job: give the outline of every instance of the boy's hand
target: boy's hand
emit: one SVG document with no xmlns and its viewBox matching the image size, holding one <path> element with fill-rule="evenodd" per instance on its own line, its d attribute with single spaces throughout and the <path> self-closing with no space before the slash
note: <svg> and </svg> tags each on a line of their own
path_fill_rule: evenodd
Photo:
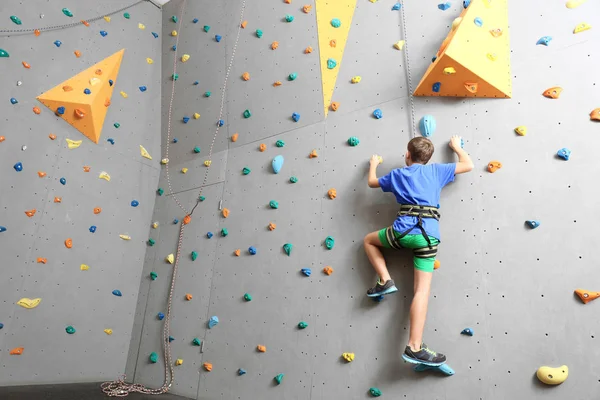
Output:
<svg viewBox="0 0 600 400">
<path fill-rule="evenodd" d="M 450 148 L 456 152 L 459 149 L 461 149 L 461 142 L 462 138 L 460 136 L 456 135 L 455 135 L 451 137 L 449 144 Z"/>
<path fill-rule="evenodd" d="M 374 154 L 370 160 L 370 166 L 373 167 L 377 167 L 380 163 L 380 156 Z"/>
</svg>

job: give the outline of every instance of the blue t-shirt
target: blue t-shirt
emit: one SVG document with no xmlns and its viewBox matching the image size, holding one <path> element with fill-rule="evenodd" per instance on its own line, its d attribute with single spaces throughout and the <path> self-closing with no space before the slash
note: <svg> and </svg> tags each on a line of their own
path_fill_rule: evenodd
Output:
<svg viewBox="0 0 600 400">
<path fill-rule="evenodd" d="M 454 182 L 456 163 L 449 164 L 431 164 L 427 165 L 417 164 L 392 170 L 389 174 L 379 178 L 379 184 L 384 192 L 392 192 L 399 204 L 406 204 L 438 207 L 441 190 L 447 183 Z M 399 233 L 403 233 L 412 227 L 417 223 L 417 217 L 404 216 L 396 218 L 392 228 Z M 440 240 L 439 222 L 432 218 L 423 218 L 423 227 L 428 235 Z M 409 234 L 423 234 L 417 226 Z"/>
</svg>

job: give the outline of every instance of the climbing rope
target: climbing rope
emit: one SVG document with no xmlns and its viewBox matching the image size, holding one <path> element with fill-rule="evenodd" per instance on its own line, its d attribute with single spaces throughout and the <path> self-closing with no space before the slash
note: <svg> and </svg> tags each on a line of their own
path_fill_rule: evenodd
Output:
<svg viewBox="0 0 600 400">
<path fill-rule="evenodd" d="M 403 36 L 405 41 L 404 48 L 405 60 L 407 76 L 408 86 L 408 93 L 411 118 L 412 134 L 412 138 L 416 137 L 416 125 L 414 103 L 412 89 L 412 82 L 410 66 L 409 55 L 409 42 L 407 37 L 406 18 L 405 13 L 406 5 L 404 1 L 402 2 L 401 13 L 402 18 Z"/>
<path fill-rule="evenodd" d="M 170 195 L 186 216 L 181 222 L 177 247 L 168 299 L 167 312 L 163 329 L 163 341 L 165 372 L 164 384 L 159 388 L 152 389 L 140 384 L 130 384 L 125 382 L 125 374 L 115 381 L 102 383 L 101 387 L 104 393 L 111 397 L 124 397 L 133 392 L 155 395 L 163 394 L 169 391 L 174 379 L 174 374 L 169 342 L 170 330 L 170 317 L 172 306 L 172 300 L 184 236 L 185 225 L 190 222 L 192 214 L 200 202 L 200 196 L 207 180 L 210 169 L 210 162 L 207 167 L 195 204 L 188 213 L 173 191 L 170 179 L 169 168 L 169 161 L 166 165 L 166 174 Z M 246 0 L 242 0 L 240 18 L 232 53 L 226 72 L 221 94 L 221 102 L 218 120 L 222 119 L 224 108 L 225 95 L 228 78 L 230 74 L 238 43 L 246 4 Z M 171 131 L 172 109 L 175 92 L 175 79 L 173 79 L 168 114 L 167 137 L 165 157 L 168 160 Z M 209 149 L 208 160 L 212 158 L 213 147 L 219 132 L 220 127 L 218 123 Z M 183 0 L 180 12 L 178 31 L 180 29 L 187 0 Z M 173 61 L 173 74 L 176 74 L 178 54 L 175 50 Z M 180 34 L 176 40 L 176 48 L 179 41 Z"/>
<path fill-rule="evenodd" d="M 93 18 L 71 23 L 67 24 L 44 27 L 39 28 L 23 29 L 10 29 L 0 30 L 0 35 L 12 34 L 19 33 L 32 33 L 36 31 L 42 32 L 43 31 L 48 31 L 64 29 L 81 25 L 85 25 L 84 21 L 88 23 L 94 22 L 103 18 L 106 16 L 111 16 L 133 7 L 141 3 L 146 2 L 150 2 L 150 0 L 140 0 L 132 4 L 111 12 L 103 14 Z"/>
</svg>

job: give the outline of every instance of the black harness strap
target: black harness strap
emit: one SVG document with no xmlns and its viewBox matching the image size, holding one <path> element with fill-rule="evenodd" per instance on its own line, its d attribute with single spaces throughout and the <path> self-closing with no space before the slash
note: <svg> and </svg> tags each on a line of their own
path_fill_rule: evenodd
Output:
<svg viewBox="0 0 600 400">
<path fill-rule="evenodd" d="M 438 222 L 441 216 L 437 207 L 414 205 L 401 205 L 397 216 L 412 216 L 417 218 L 417 223 L 406 231 L 400 234 L 399 239 L 403 238 L 411 232 L 414 228 L 418 227 L 428 244 L 428 248 L 426 248 L 415 250 L 415 256 L 423 258 L 429 257 L 432 252 L 434 256 L 437 251 L 437 245 L 432 245 L 430 240 L 423 226 L 423 218 L 435 218 Z"/>
</svg>

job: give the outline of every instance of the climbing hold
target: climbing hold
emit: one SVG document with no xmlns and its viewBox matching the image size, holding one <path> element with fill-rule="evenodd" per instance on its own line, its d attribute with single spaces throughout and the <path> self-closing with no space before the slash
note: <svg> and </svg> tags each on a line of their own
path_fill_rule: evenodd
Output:
<svg viewBox="0 0 600 400">
<path fill-rule="evenodd" d="M 266 151 L 266 144 L 262 143 L 264 144 L 260 144 L 259 147 L 259 151 L 263 152 Z"/>
<path fill-rule="evenodd" d="M 52 43 L 54 43 L 56 47 L 60 47 L 62 43 L 60 40 L 57 40 Z"/>
<path fill-rule="evenodd" d="M 183 364 L 183 359 L 176 359 L 175 364 L 177 366 L 179 366 Z"/>
<path fill-rule="evenodd" d="M 203 366 L 205 370 L 210 372 L 211 370 L 212 372 L 213 366 L 211 363 L 206 362 L 202 364 L 204 365 Z"/>
<path fill-rule="evenodd" d="M 156 352 L 152 352 L 149 357 L 150 362 L 153 363 L 157 363 L 159 358 L 158 354 Z"/>
<path fill-rule="evenodd" d="M 145 30 L 145 28 L 146 28 L 144 24 L 140 23 L 138 23 L 138 28 L 141 30 Z"/>
<path fill-rule="evenodd" d="M 425 137 L 429 137 L 433 135 L 436 129 L 436 121 L 434 117 L 430 115 L 426 115 L 421 118 L 421 119 L 419 123 L 419 127 L 421 134 Z"/>
<path fill-rule="evenodd" d="M 108 32 L 104 30 L 102 30 L 99 32 L 102 37 L 106 37 L 108 34 Z"/>
<path fill-rule="evenodd" d="M 174 29 L 171 33 L 171 37 L 172 36 L 174 37 L 178 35 L 177 31 L 175 30 Z"/>
<path fill-rule="evenodd" d="M 298 326 L 299 329 L 304 329 L 308 327 L 308 324 L 306 322 L 302 321 L 300 322 L 299 322 L 297 326 Z"/>
<path fill-rule="evenodd" d="M 337 61 L 335 59 L 329 58 L 327 61 L 327 68 L 330 69 L 334 69 L 337 65 Z"/>
<path fill-rule="evenodd" d="M 470 6 L 471 0 L 464 0 L 463 2 L 463 6 L 465 9 L 468 8 L 469 4 Z"/>
<path fill-rule="evenodd" d="M 436 270 L 440 268 L 441 264 L 441 262 L 440 261 L 436 259 L 434 262 L 434 270 Z"/>
<path fill-rule="evenodd" d="M 114 127 L 118 129 L 120 127 L 120 123 L 116 122 L 113 124 Z"/>
<path fill-rule="evenodd" d="M 225 120 L 220 119 L 222 120 L 219 120 L 217 124 L 219 127 L 223 126 L 225 122 L 223 121 Z"/>
<path fill-rule="evenodd" d="M 24 68 L 29 69 L 31 68 L 30 64 L 25 61 L 22 61 L 22 64 Z"/>
<path fill-rule="evenodd" d="M 159 223 L 160 222 L 157 221 L 153 222 L 152 227 L 152 228 L 157 229 L 159 225 Z"/>
<path fill-rule="evenodd" d="M 490 173 L 494 173 L 495 172 L 499 169 L 502 168 L 502 164 L 500 162 L 496 161 L 492 161 L 489 163 L 487 168 Z"/>
<path fill-rule="evenodd" d="M 201 340 L 197 338 L 195 338 L 192 340 L 192 344 L 196 346 L 201 346 Z"/>
<path fill-rule="evenodd" d="M 122 294 L 120 290 L 116 290 L 116 289 L 112 291 L 112 294 L 118 297 L 121 297 L 122 295 Z"/>
<path fill-rule="evenodd" d="M 239 368 L 238 371 L 238 375 L 241 375 L 239 376 L 246 374 L 247 371 L 241 368 Z"/>
<path fill-rule="evenodd" d="M 496 28 L 498 29 L 492 29 L 491 28 L 490 33 L 493 37 L 497 38 L 501 36 L 502 36 L 503 32 L 504 31 L 500 28 Z"/>
<path fill-rule="evenodd" d="M 326 248 L 329 250 L 330 250 L 334 247 L 335 243 L 335 241 L 333 237 L 329 236 L 327 236 L 324 243 Z"/>
<path fill-rule="evenodd" d="M 142 92 L 145 92 L 147 89 L 147 87 L 145 86 L 139 86 L 139 90 Z"/>
<path fill-rule="evenodd" d="M 246 293 L 245 293 L 243 297 L 244 297 L 245 301 L 249 301 L 248 302 L 252 300 L 252 296 L 250 294 Z"/>
<path fill-rule="evenodd" d="M 309 54 L 313 52 L 313 48 L 311 46 L 307 46 L 309 47 L 306 47 L 304 52 L 305 54 Z M 329 67 L 329 64 L 328 65 Z"/>
<path fill-rule="evenodd" d="M 342 356 L 343 359 L 348 362 L 352 362 L 354 360 L 355 356 L 355 354 L 353 353 L 343 353 Z"/>
<path fill-rule="evenodd" d="M 21 25 L 22 23 L 21 19 L 19 17 L 15 16 L 10 16 L 11 21 L 18 25 Z"/>
<path fill-rule="evenodd" d="M 60 203 L 62 202 L 62 198 L 60 197 L 54 197 L 54 203 Z"/>
<path fill-rule="evenodd" d="M 362 76 L 355 76 L 351 78 L 351 83 L 356 84 L 360 82 L 362 78 L 360 77 Z"/>
<path fill-rule="evenodd" d="M 33 110 L 34 114 L 39 115 L 41 113 L 41 109 L 39 107 L 35 106 L 34 108 L 33 106 Z"/>
<path fill-rule="evenodd" d="M 451 67 L 447 67 L 443 69 L 444 74 L 448 75 L 455 74 L 456 72 L 455 68 Z"/>
<path fill-rule="evenodd" d="M 285 253 L 289 256 L 290 256 L 292 251 L 293 245 L 289 243 L 287 243 L 283 245 L 283 249 Z"/>
<path fill-rule="evenodd" d="M 230 210 L 226 208 L 223 208 L 222 212 L 222 216 L 225 218 L 227 218 L 229 216 L 230 212 Z"/>
<path fill-rule="evenodd" d="M 196 152 L 196 154 L 200 153 L 201 149 L 199 148 L 201 147 L 195 146 L 193 150 L 195 154 Z"/>
<path fill-rule="evenodd" d="M 174 256 L 173 254 L 169 254 L 166 258 L 166 261 L 171 264 L 173 264 L 174 260 Z"/>
<path fill-rule="evenodd" d="M 31 298 L 21 298 L 16 304 L 20 306 L 25 308 L 30 309 L 37 307 L 40 303 L 41 302 L 41 298 L 29 299 Z"/>
<path fill-rule="evenodd" d="M 292 15 L 288 14 L 286 14 L 285 19 L 285 21 L 289 23 L 292 22 L 293 22 L 294 18 Z"/>
<path fill-rule="evenodd" d="M 8 229 L 6 227 L 2 226 L 0 226 L 0 233 L 4 232 Z"/>
<path fill-rule="evenodd" d="M 17 99 L 15 98 L 11 98 L 10 101 L 12 105 L 13 103 L 13 105 L 18 103 Z"/>
<path fill-rule="evenodd" d="M 91 233 L 95 233 L 97 228 L 97 227 L 93 225 L 91 226 L 90 226 L 89 230 Z"/>
<path fill-rule="evenodd" d="M 192 295 L 188 293 L 188 294 L 185 295 L 185 299 L 188 301 L 191 301 L 193 297 Z"/>
<path fill-rule="evenodd" d="M 472 336 L 474 335 L 474 331 L 470 328 L 466 328 L 461 331 L 461 334 L 465 335 Z"/>
<path fill-rule="evenodd" d="M 284 163 L 284 157 L 280 155 L 278 155 L 272 160 L 272 164 L 273 172 L 277 175 L 280 171 Z"/>
<path fill-rule="evenodd" d="M 116 144 L 115 143 L 115 140 L 112 138 L 108 138 L 107 141 L 108 142 L 112 145 Z"/>
<path fill-rule="evenodd" d="M 441 82 L 435 82 L 432 86 L 432 91 L 436 93 L 439 93 L 441 88 Z"/>
<path fill-rule="evenodd" d="M 373 111 L 373 115 L 375 117 L 373 118 L 380 119 L 383 117 L 382 112 L 380 109 L 376 109 Z"/>
<path fill-rule="evenodd" d="M 215 35 L 215 40 L 216 42 L 220 42 L 222 38 L 222 36 L 220 35 Z"/>
<path fill-rule="evenodd" d="M 148 159 L 152 160 L 152 158 L 145 148 L 141 145 L 139 145 L 140 149 L 141 156 Z"/>
<path fill-rule="evenodd" d="M 204 25 L 203 28 L 204 31 L 207 32 L 210 30 L 210 26 L 206 25 Z"/>
<path fill-rule="evenodd" d="M 36 211 L 36 209 L 31 209 L 33 210 L 29 210 L 25 211 L 25 214 L 29 217 L 33 217 L 35 215 Z"/>
<path fill-rule="evenodd" d="M 282 380 L 284 376 L 285 375 L 281 373 L 277 375 L 274 378 L 274 379 L 278 385 L 281 384 Z"/>
<path fill-rule="evenodd" d="M 246 118 L 246 119 L 251 117 L 252 114 L 251 113 L 247 108 L 243 113 L 244 118 Z"/>
<path fill-rule="evenodd" d="M 590 118 L 591 120 L 600 121 L 600 108 L 596 108 L 590 112 Z"/>
<path fill-rule="evenodd" d="M 110 181 L 110 176 L 107 172 L 103 171 L 99 174 L 99 179 L 103 179 L 107 181 Z"/>
<path fill-rule="evenodd" d="M 45 263 L 47 263 L 47 259 L 46 258 L 38 257 L 37 259 L 37 263 L 47 264 Z"/>
<path fill-rule="evenodd" d="M 21 355 L 23 353 L 24 349 L 23 347 L 19 347 L 11 349 L 9 354 L 12 355 Z"/>
<path fill-rule="evenodd" d="M 329 276 L 330 275 L 333 273 L 333 269 L 329 266 L 326 266 L 323 270 L 324 273 Z"/>
<path fill-rule="evenodd" d="M 255 35 L 259 38 L 262 38 L 263 34 L 263 31 L 259 29 L 257 29 L 255 33 L 257 34 Z"/>
<path fill-rule="evenodd" d="M 277 201 L 273 200 L 272 199 L 269 203 L 269 206 L 273 209 L 278 209 L 279 205 Z"/>
<path fill-rule="evenodd" d="M 539 227 L 540 223 L 539 221 L 533 220 L 527 220 L 526 223 L 529 228 L 534 229 L 538 227 Z"/>
<path fill-rule="evenodd" d="M 140 203 L 136 200 L 132 200 L 131 202 L 131 206 L 133 207 L 137 207 L 139 204 Z"/>
<path fill-rule="evenodd" d="M 242 171 L 243 175 L 247 175 L 250 174 L 251 170 L 249 168 L 245 167 L 244 167 Z"/>
<path fill-rule="evenodd" d="M 591 29 L 591 25 L 590 25 L 586 23 L 583 23 L 579 24 L 575 27 L 573 32 L 574 34 L 578 33 Z"/>
<path fill-rule="evenodd" d="M 165 316 L 164 313 L 160 312 L 157 314 L 157 318 L 160 320 L 164 319 Z"/>
<path fill-rule="evenodd" d="M 521 136 L 525 136 L 527 133 L 527 127 L 525 126 L 518 126 L 515 130 L 516 133 Z"/>
<path fill-rule="evenodd" d="M 539 367 L 536 373 L 537 378 L 542 382 L 549 385 L 557 385 L 563 383 L 568 377 L 568 368 L 565 364 L 560 367 L 554 368 L 546 366 Z"/>
<path fill-rule="evenodd" d="M 333 18 L 330 23 L 335 28 L 339 28 L 341 26 L 341 22 L 340 19 L 336 18 Z"/>
<path fill-rule="evenodd" d="M 292 118 L 294 122 L 298 122 L 300 118 L 300 114 L 295 112 L 292 114 Z"/>
<path fill-rule="evenodd" d="M 309 268 L 302 268 L 301 271 L 301 273 L 308 277 L 311 275 L 311 269 Z"/>
<path fill-rule="evenodd" d="M 444 3 L 438 4 L 438 8 L 443 11 L 444 11 L 450 8 L 451 7 L 451 3 L 449 2 Z"/>
<path fill-rule="evenodd" d="M 209 239 L 213 237 L 213 233 L 211 232 L 207 232 L 207 238 L 209 238 Z"/>
<path fill-rule="evenodd" d="M 237 249 L 234 251 L 234 255 L 238 257 L 240 256 L 241 252 L 241 250 L 239 249 Z"/>
<path fill-rule="evenodd" d="M 213 316 L 209 319 L 208 324 L 209 329 L 211 329 L 216 326 L 219 322 L 219 320 L 217 316 Z"/>
<path fill-rule="evenodd" d="M 69 334 L 73 334 L 77 331 L 76 330 L 73 326 L 67 326 L 65 329 L 66 333 Z"/>
<path fill-rule="evenodd" d="M 62 179 L 61 177 L 59 181 L 62 185 L 66 185 L 66 180 L 63 176 Z"/>
<path fill-rule="evenodd" d="M 351 146 L 357 146 L 360 142 L 360 140 L 356 137 L 350 137 L 348 140 L 348 144 Z"/>
<path fill-rule="evenodd" d="M 89 266 L 85 264 L 81 264 L 80 266 L 80 270 L 82 271 L 86 271 L 89 270 L 90 267 Z"/>
<path fill-rule="evenodd" d="M 243 28 L 245 29 L 247 25 L 247 21 L 243 21 L 240 25 L 242 29 Z"/>
<path fill-rule="evenodd" d="M 483 21 L 480 17 L 476 17 L 474 20 L 474 24 L 479 27 L 482 27 L 483 25 Z"/>
<path fill-rule="evenodd" d="M 381 390 L 375 387 L 373 387 L 369 389 L 370 394 L 374 397 L 378 397 L 382 395 L 382 394 Z"/>
<path fill-rule="evenodd" d="M 281 148 L 285 146 L 285 142 L 282 140 L 277 140 L 275 144 L 277 148 L 278 147 Z"/>
<path fill-rule="evenodd" d="M 165 165 L 166 164 L 170 161 L 169 160 L 168 158 L 164 158 L 161 160 L 161 164 Z"/>
<path fill-rule="evenodd" d="M 469 82 L 465 82 L 464 85 L 465 88 L 471 93 L 477 93 L 478 89 L 478 83 Z"/>
<path fill-rule="evenodd" d="M 563 148 L 559 150 L 558 149 L 557 156 L 560 158 L 566 161 L 568 161 L 570 157 L 571 152 L 570 150 L 566 148 Z"/>
<path fill-rule="evenodd" d="M 272 223 L 269 223 L 268 228 L 271 232 L 272 231 L 276 229 L 276 224 Z"/>
<path fill-rule="evenodd" d="M 274 88 L 275 87 L 283 85 L 282 84 L 282 82 L 281 81 L 277 81 L 273 83 Z"/>
<path fill-rule="evenodd" d="M 266 346 L 262 345 L 258 345 L 257 347 L 257 351 L 260 352 L 266 352 Z"/>
<path fill-rule="evenodd" d="M 536 45 L 541 45 L 548 46 L 553 37 L 550 36 L 542 36 L 536 43 Z"/>
<path fill-rule="evenodd" d="M 23 166 L 21 162 L 17 162 L 13 167 L 17 172 L 19 172 L 23 170 Z"/>
<path fill-rule="evenodd" d="M 5 139 L 5 137 L 4 136 L 0 136 L 0 143 L 4 141 Z"/>
<path fill-rule="evenodd" d="M 330 199 L 335 199 L 337 197 L 337 193 L 336 189 L 332 188 L 327 192 L 327 193 Z"/>
<path fill-rule="evenodd" d="M 576 289 L 574 293 L 579 297 L 584 304 L 586 304 L 589 302 L 598 298 L 600 298 L 600 292 L 595 292 L 589 291 L 582 289 Z"/>
<path fill-rule="evenodd" d="M 400 10 L 401 6 L 401 3 L 397 2 L 398 3 L 395 3 L 391 10 L 394 11 Z"/>
<path fill-rule="evenodd" d="M 222 228 L 221 231 L 221 236 L 226 237 L 228 234 L 228 230 L 226 228 Z"/>
<path fill-rule="evenodd" d="M 333 111 L 337 111 L 339 107 L 340 103 L 338 102 L 332 102 L 331 105 L 331 110 Z"/>
<path fill-rule="evenodd" d="M 72 245 L 72 240 L 73 239 L 69 238 L 65 240 L 65 245 L 68 249 L 72 248 L 73 244 Z"/>
<path fill-rule="evenodd" d="M 588 0 L 570 0 L 566 2 L 566 7 L 570 9 L 573 9 L 581 5 L 587 1 Z"/>
<path fill-rule="evenodd" d="M 4 49 L 0 49 L 0 58 L 4 58 L 9 57 L 9 53 L 5 50 Z"/>
<path fill-rule="evenodd" d="M 295 73 L 291 73 L 288 75 L 288 79 L 291 81 L 295 80 L 296 78 L 297 80 L 297 73 L 293 72 Z"/>
<path fill-rule="evenodd" d="M 45 177 L 47 175 L 46 173 L 42 171 L 38 171 L 38 176 L 41 178 Z"/>
<path fill-rule="evenodd" d="M 198 255 L 199 254 L 195 251 L 192 251 L 191 253 L 191 257 L 192 261 L 195 261 L 197 259 Z"/>
<path fill-rule="evenodd" d="M 258 254 L 257 253 L 257 249 L 253 246 L 250 246 L 248 250 L 249 254 L 254 255 Z"/>
<path fill-rule="evenodd" d="M 394 44 L 394 48 L 396 48 L 398 50 L 402 50 L 405 44 L 405 41 L 403 40 L 401 40 L 399 41 Z"/>
<path fill-rule="evenodd" d="M 158 274 L 156 272 L 152 271 L 150 274 L 151 281 L 152 280 L 156 280 L 158 278 Z"/>
<path fill-rule="evenodd" d="M 563 90 L 561 87 L 553 87 L 543 92 L 543 95 L 548 98 L 554 99 L 558 99 L 560 96 Z"/>
<path fill-rule="evenodd" d="M 313 149 L 309 155 L 309 158 L 314 158 L 318 157 L 318 155 L 316 149 Z"/>
</svg>

